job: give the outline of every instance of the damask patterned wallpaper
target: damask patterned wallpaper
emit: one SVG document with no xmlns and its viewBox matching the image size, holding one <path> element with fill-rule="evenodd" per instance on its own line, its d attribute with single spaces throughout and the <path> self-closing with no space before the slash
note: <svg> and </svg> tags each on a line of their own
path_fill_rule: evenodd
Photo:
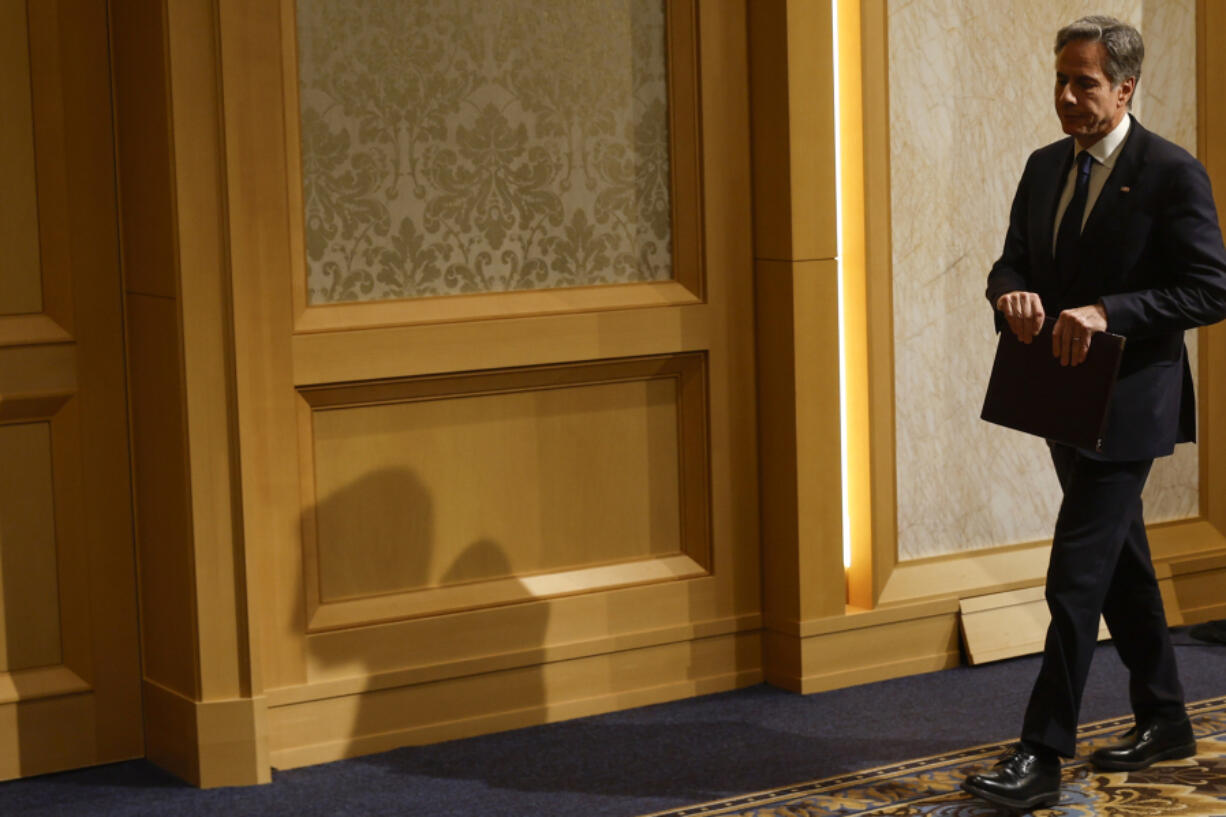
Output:
<svg viewBox="0 0 1226 817">
<path fill-rule="evenodd" d="M 313 304 L 671 279 L 669 169 L 664 7 L 660 0 L 297 0 L 302 153 L 309 301 Z"/>
</svg>

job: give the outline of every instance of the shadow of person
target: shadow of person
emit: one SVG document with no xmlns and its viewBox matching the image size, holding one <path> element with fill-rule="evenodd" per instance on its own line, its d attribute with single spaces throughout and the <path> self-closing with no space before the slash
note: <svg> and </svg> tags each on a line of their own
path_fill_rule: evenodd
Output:
<svg viewBox="0 0 1226 817">
<path fill-rule="evenodd" d="M 414 472 L 401 468 L 382 468 L 370 472 L 339 489 L 331 491 L 309 512 L 303 515 L 303 534 L 308 544 L 314 540 L 318 563 L 318 598 L 320 603 L 415 590 L 429 585 L 434 543 L 432 502 L 428 489 Z"/>
<path fill-rule="evenodd" d="M 429 488 L 413 470 L 399 467 L 376 469 L 328 493 L 301 517 L 309 560 L 312 542 L 317 556 L 315 604 L 308 603 L 305 582 L 299 604 L 308 629 L 313 607 L 374 597 L 426 598 L 430 604 L 402 617 L 375 621 L 361 620 L 307 636 L 308 682 L 337 681 L 349 689 L 349 700 L 332 709 L 334 719 L 322 742 L 334 744 L 335 756 L 359 756 L 401 745 L 412 745 L 544 722 L 548 716 L 542 665 L 550 609 L 515 578 L 513 560 L 501 544 L 487 537 L 462 546 L 437 540 L 435 509 Z M 497 665 L 498 679 L 484 678 L 469 665 L 489 659 Z M 462 605 L 440 590 L 466 586 Z M 496 591 L 483 603 L 481 592 L 483 582 Z"/>
</svg>

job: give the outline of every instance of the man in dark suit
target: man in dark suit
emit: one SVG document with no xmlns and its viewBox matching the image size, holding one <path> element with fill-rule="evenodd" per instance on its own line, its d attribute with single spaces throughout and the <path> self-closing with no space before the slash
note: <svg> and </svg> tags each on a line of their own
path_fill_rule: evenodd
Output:
<svg viewBox="0 0 1226 817">
<path fill-rule="evenodd" d="M 1193 755 L 1195 747 L 1144 528 L 1141 493 L 1154 458 L 1170 454 L 1176 443 L 1195 439 L 1194 399 L 1183 331 L 1226 318 L 1226 257 L 1207 175 L 1200 163 L 1181 148 L 1144 129 L 1127 111 L 1141 71 L 1143 45 L 1138 31 L 1110 17 L 1086 17 L 1057 33 L 1055 104 L 1066 138 L 1038 150 L 1029 157 L 1013 203 L 1003 253 L 988 275 L 987 297 L 996 310 L 997 330 L 1007 327 L 1023 342 L 1032 343 L 1047 316 L 1056 316 L 1051 351 L 1067 367 L 1083 363 L 1094 332 L 1111 331 L 1127 338 L 1101 446 L 1095 452 L 1048 443 L 1064 497 L 1056 523 L 1045 589 L 1051 619 L 1041 668 L 1025 714 L 1020 742 L 990 771 L 968 777 L 962 787 L 974 795 L 1011 808 L 1027 809 L 1059 801 L 1060 757 L 1073 757 L 1079 707 L 1102 613 L 1130 677 L 1130 696 L 1136 723 L 1119 744 L 1094 752 L 1091 762 L 1103 769 L 1139 769 L 1161 760 Z"/>
</svg>

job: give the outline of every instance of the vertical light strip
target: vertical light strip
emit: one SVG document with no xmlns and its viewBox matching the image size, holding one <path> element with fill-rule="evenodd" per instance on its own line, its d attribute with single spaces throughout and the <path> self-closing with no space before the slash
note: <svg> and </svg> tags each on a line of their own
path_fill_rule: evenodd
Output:
<svg viewBox="0 0 1226 817">
<path fill-rule="evenodd" d="M 836 226 L 837 246 L 836 253 L 839 349 L 839 390 L 841 493 L 843 563 L 846 570 L 851 564 L 851 536 L 849 490 L 846 354 L 846 322 L 844 314 L 843 199 L 842 145 L 841 114 L 838 0 L 831 0 L 834 103 L 836 214 Z"/>
</svg>

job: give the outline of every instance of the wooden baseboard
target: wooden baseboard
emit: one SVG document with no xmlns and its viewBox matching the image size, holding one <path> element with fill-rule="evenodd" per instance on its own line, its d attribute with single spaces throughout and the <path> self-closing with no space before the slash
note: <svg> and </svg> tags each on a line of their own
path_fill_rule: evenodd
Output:
<svg viewBox="0 0 1226 817">
<path fill-rule="evenodd" d="M 968 625 L 981 628 L 983 640 L 968 651 L 973 663 L 1038 652 L 1042 648 L 1046 617 L 1041 574 L 1029 576 L 1029 586 L 1020 587 L 1012 580 L 962 595 L 927 596 L 911 603 L 898 603 L 869 611 L 848 610 L 847 615 L 803 621 L 766 621 L 763 639 L 765 680 L 777 686 L 803 694 L 952 667 L 961 663 L 960 629 Z M 1155 567 L 1171 627 L 1226 617 L 1226 547 L 1221 547 L 1221 538 L 1204 522 L 1159 525 L 1149 533 L 1156 546 Z M 1014 552 L 1014 558 L 1029 558 L 1037 564 L 1040 555 L 1027 548 Z M 962 612 L 968 605 L 972 616 L 985 616 L 983 621 L 965 621 Z M 976 601 L 976 597 L 989 594 L 996 598 Z M 1041 609 L 1041 615 L 1019 615 Z"/>
<path fill-rule="evenodd" d="M 269 720 L 272 767 L 286 769 L 414 745 L 474 736 L 733 689 L 762 682 L 760 630 L 476 675 L 458 679 L 363 692 L 269 708 Z"/>
<path fill-rule="evenodd" d="M 199 702 L 147 679 L 143 682 L 146 754 L 149 761 L 199 788 L 271 783 L 271 766 L 268 755 L 267 724 L 267 708 L 262 697 Z"/>
<path fill-rule="evenodd" d="M 1190 624 L 1211 620 L 1226 618 L 1226 548 L 1217 551 L 1169 561 L 1170 582 L 1173 589 L 1172 595 L 1175 606 L 1181 611 L 1183 623 Z M 1170 610 L 1171 599 L 1164 596 Z"/>
<path fill-rule="evenodd" d="M 626 644 L 607 653 L 567 656 L 537 664 L 501 667 L 456 677 L 403 675 L 329 681 L 323 685 L 270 691 L 268 699 L 197 703 L 155 684 L 146 682 L 146 725 L 149 759 L 201 787 L 266 782 L 270 766 L 291 768 L 418 744 L 461 738 L 727 690 L 763 681 L 804 694 L 958 666 L 960 597 L 946 596 L 806 621 L 767 621 L 764 627 L 709 634 L 669 643 Z M 1171 621 L 1192 622 L 1226 616 L 1226 548 L 1167 554 L 1156 561 Z M 1034 584 L 1026 593 L 1041 599 L 1041 588 Z"/>
<path fill-rule="evenodd" d="M 971 665 L 1040 652 L 1043 648 L 1050 617 L 1042 585 L 1030 588 L 963 599 L 961 603 L 961 628 L 965 650 Z M 1186 623 L 1185 611 L 1180 602 L 1171 563 L 1158 561 L 1155 568 L 1169 626 L 1180 626 Z M 1100 641 L 1110 638 L 1106 623 L 1100 618 L 1098 637 Z M 1187 575 L 1200 577 L 1205 571 L 1195 571 Z M 1220 581 L 1221 575 L 1214 575 L 1211 581 Z"/>
<path fill-rule="evenodd" d="M 806 694 L 957 666 L 960 662 L 956 604 L 925 602 L 909 610 L 897 607 L 879 611 L 854 612 L 842 617 L 800 623 L 791 628 L 794 632 L 766 631 L 764 642 L 765 676 L 770 683 L 798 693 Z"/>
</svg>

